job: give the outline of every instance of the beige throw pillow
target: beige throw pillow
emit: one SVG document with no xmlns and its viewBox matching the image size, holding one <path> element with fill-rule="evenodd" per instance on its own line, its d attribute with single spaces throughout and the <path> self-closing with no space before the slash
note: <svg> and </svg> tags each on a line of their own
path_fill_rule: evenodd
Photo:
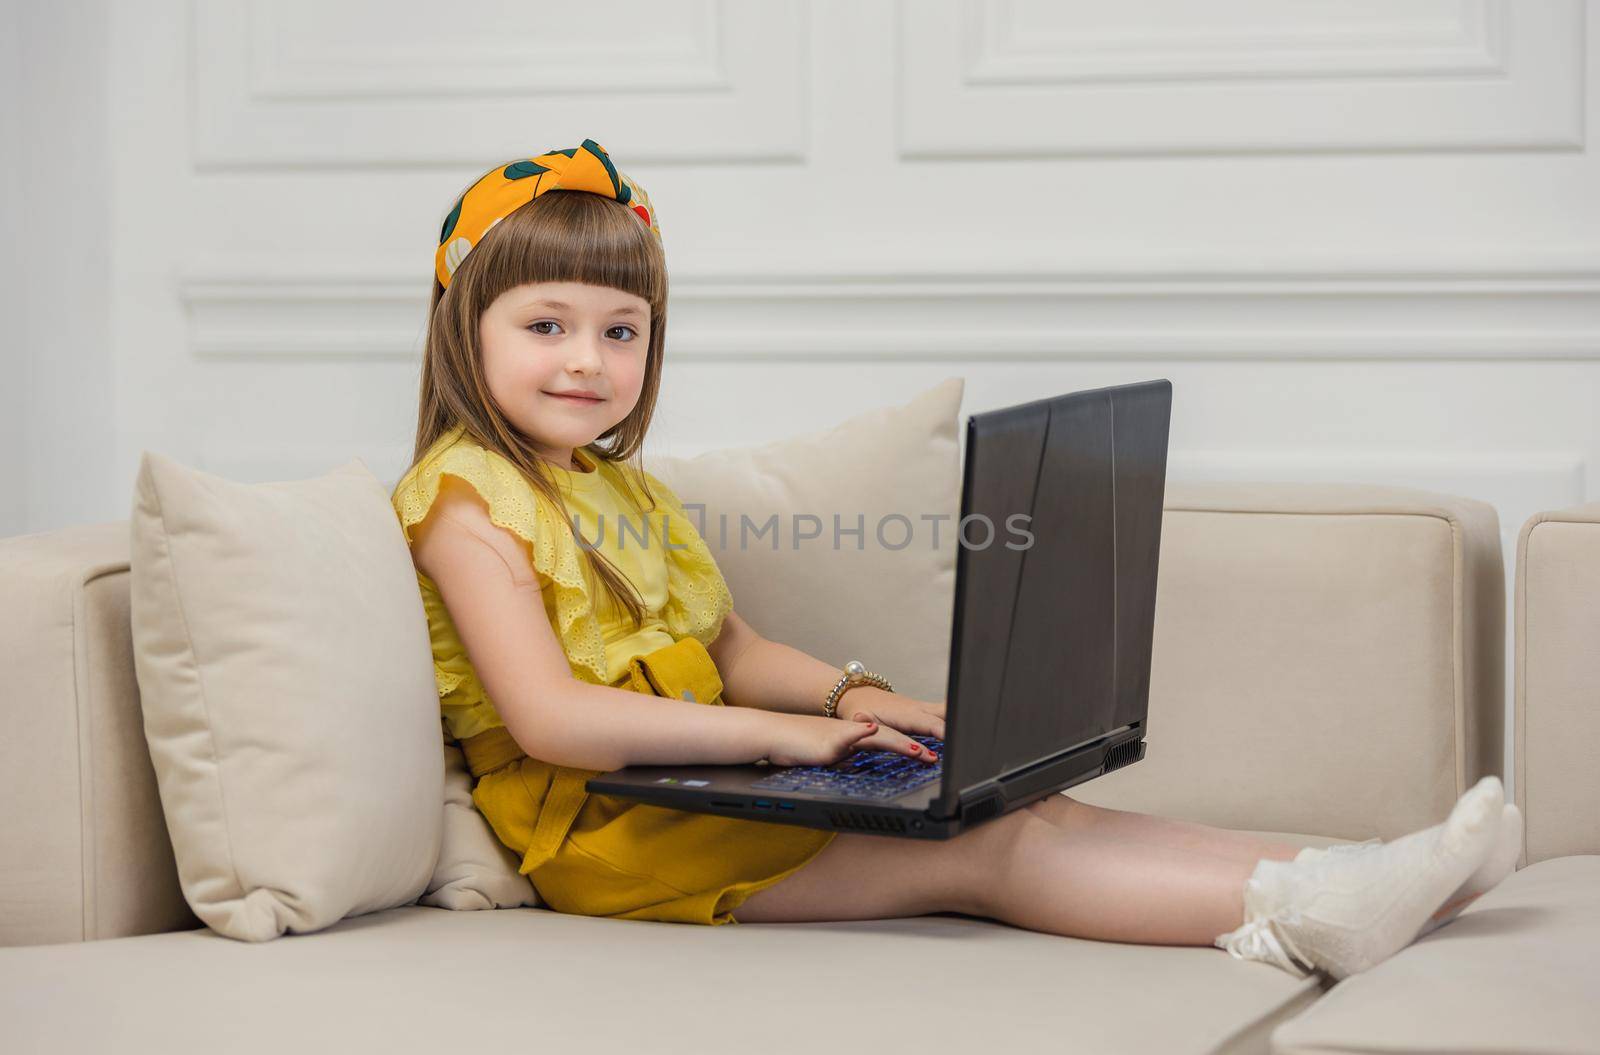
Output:
<svg viewBox="0 0 1600 1055">
<path fill-rule="evenodd" d="M 322 929 L 342 918 L 415 902 L 433 875 L 440 851 L 444 765 L 427 626 L 408 550 L 381 482 L 357 459 L 314 479 L 254 485 L 235 483 L 145 451 L 131 515 L 131 624 L 145 730 L 186 901 L 203 921 L 220 934 L 253 941 Z"/>
<path fill-rule="evenodd" d="M 445 791 L 442 843 L 438 863 L 419 904 L 450 910 L 472 910 L 542 906 L 530 879 L 519 871 L 520 859 L 498 837 L 471 799 L 473 780 L 462 749 L 452 740 L 444 743 Z"/>
<path fill-rule="evenodd" d="M 953 376 L 905 403 L 873 410 L 826 430 L 753 447 L 714 451 L 689 459 L 658 459 L 652 470 L 678 494 L 696 521 L 729 585 L 737 613 L 763 635 L 838 666 L 854 658 L 890 680 L 896 692 L 933 702 L 945 699 L 953 608 L 961 479 L 958 427 L 964 380 Z"/>
</svg>

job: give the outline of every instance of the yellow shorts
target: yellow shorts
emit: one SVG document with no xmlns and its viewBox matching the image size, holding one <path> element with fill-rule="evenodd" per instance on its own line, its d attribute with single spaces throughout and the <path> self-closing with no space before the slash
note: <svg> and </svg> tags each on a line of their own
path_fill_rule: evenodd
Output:
<svg viewBox="0 0 1600 1055">
<path fill-rule="evenodd" d="M 708 924 L 737 922 L 731 914 L 748 896 L 793 874 L 831 842 L 835 833 L 779 823 L 678 810 L 585 791 L 583 782 L 602 771 L 556 766 L 526 755 L 502 725 L 469 738 L 462 744 L 477 780 L 472 799 L 504 844 L 523 857 L 518 871 L 529 877 L 543 903 L 558 911 L 615 918 Z M 694 701 L 722 707 L 720 679 L 703 645 L 693 638 L 687 638 L 633 662 L 627 689 L 677 698 L 689 687 Z"/>
</svg>

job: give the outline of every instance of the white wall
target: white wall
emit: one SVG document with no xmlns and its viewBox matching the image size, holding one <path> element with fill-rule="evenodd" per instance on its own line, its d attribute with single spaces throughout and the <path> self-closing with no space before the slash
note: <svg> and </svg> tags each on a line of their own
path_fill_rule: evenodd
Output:
<svg viewBox="0 0 1600 1055">
<path fill-rule="evenodd" d="M 105 0 L 77 0 L 67 3 L 6 5 L 0 16 L 0 141 L 3 145 L 5 175 L 0 177 L 0 261 L 6 336 L 0 362 L 0 440 L 8 454 L 0 462 L 0 532 L 8 535 L 126 517 L 131 496 L 128 479 L 114 476 L 115 417 L 118 410 L 113 373 L 111 244 L 122 236 L 111 217 L 115 181 L 139 160 L 137 152 L 122 158 L 110 153 L 107 59 L 110 18 Z"/>
<path fill-rule="evenodd" d="M 20 157 L 15 145 L 22 142 L 21 8 L 14 4 L 0 4 L 0 161 L 0 284 L 0 367 L 0 449 L 17 452 L 19 457 L 0 458 L 0 538 L 23 533 L 28 505 L 25 480 L 26 464 L 20 456 L 25 435 L 24 420 L 27 357 L 24 353 L 26 335 L 22 291 L 24 256 L 21 241 L 23 207 Z"/>
<path fill-rule="evenodd" d="M 1600 495 L 1600 168 L 1594 160 L 1596 5 L 1569 0 L 1132 2 L 642 2 L 587 6 L 457 1 L 445 21 L 432 3 L 150 0 L 101 7 L 98 28 L 65 13 L 27 16 L 27 75 L 38 87 L 78 79 L 30 128 L 53 148 L 101 135 L 115 179 L 82 184 L 84 213 L 112 216 L 110 303 L 97 302 L 93 267 L 79 281 L 88 303 L 38 286 L 47 356 L 28 392 L 30 438 L 45 448 L 30 468 L 26 528 L 124 516 L 140 451 L 146 447 L 242 480 L 310 475 L 356 454 L 391 481 L 409 458 L 422 320 L 438 224 L 457 192 L 492 163 L 596 138 L 658 204 L 673 277 L 672 329 L 655 449 L 676 454 L 816 429 L 959 373 L 968 378 L 968 413 L 1060 391 L 1164 376 L 1173 380 L 1172 478 L 1339 479 L 1410 485 L 1472 495 L 1496 504 L 1508 543 L 1528 514 Z M 91 69 L 108 34 L 102 96 Z M 90 385 L 81 405 L 66 397 L 78 379 Z"/>
</svg>

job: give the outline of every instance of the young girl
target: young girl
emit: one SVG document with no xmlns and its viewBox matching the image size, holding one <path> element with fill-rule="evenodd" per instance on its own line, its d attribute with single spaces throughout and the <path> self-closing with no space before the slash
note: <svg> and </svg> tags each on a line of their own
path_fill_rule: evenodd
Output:
<svg viewBox="0 0 1600 1055">
<path fill-rule="evenodd" d="M 1316 970 L 1340 978 L 1374 964 L 1450 918 L 1515 867 L 1522 819 L 1492 775 L 1465 792 L 1443 822 L 1400 839 L 1312 850 L 1213 827 L 1092 806 L 1057 793 L 944 841 L 909 840 L 694 813 L 585 792 L 585 778 L 626 764 L 715 763 L 831 764 L 860 749 L 891 750 L 933 764 L 935 754 L 916 737 L 943 739 L 945 704 L 897 695 L 761 634 L 737 614 L 716 563 L 674 492 L 636 463 L 657 399 L 664 354 L 667 277 L 658 221 L 648 196 L 590 139 L 578 146 L 511 162 L 485 173 L 453 204 L 441 231 L 423 368 L 415 459 L 392 496 L 415 562 L 430 627 L 444 726 L 461 744 L 475 778 L 474 801 L 551 909 L 592 915 L 696 923 L 850 920 L 954 911 L 1064 935 L 1129 942 L 1215 946 L 1301 974 Z"/>
</svg>

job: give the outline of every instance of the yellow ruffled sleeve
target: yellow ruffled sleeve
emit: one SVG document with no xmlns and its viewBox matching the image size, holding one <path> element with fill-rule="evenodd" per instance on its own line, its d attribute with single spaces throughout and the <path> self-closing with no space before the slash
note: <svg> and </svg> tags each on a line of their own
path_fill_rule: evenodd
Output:
<svg viewBox="0 0 1600 1055">
<path fill-rule="evenodd" d="M 424 520 L 438 495 L 441 479 L 446 474 L 466 482 L 486 502 L 492 522 L 526 542 L 544 594 L 554 599 L 546 602 L 554 628 L 576 676 L 596 684 L 606 684 L 607 664 L 601 628 L 596 620 L 577 544 L 557 509 L 528 483 L 516 466 L 498 454 L 466 441 L 438 447 L 409 471 L 397 485 L 392 500 L 409 546 L 414 526 Z M 441 697 L 462 687 L 464 680 L 479 688 L 466 656 L 441 655 L 435 641 L 435 670 Z"/>
<path fill-rule="evenodd" d="M 667 535 L 666 555 L 668 576 L 668 600 L 660 613 L 674 639 L 693 636 L 708 648 L 720 633 L 723 621 L 734 605 L 731 592 L 711 552 L 677 494 L 657 477 L 645 471 L 646 481 L 659 506 L 649 517 L 658 526 L 664 513 Z"/>
</svg>

